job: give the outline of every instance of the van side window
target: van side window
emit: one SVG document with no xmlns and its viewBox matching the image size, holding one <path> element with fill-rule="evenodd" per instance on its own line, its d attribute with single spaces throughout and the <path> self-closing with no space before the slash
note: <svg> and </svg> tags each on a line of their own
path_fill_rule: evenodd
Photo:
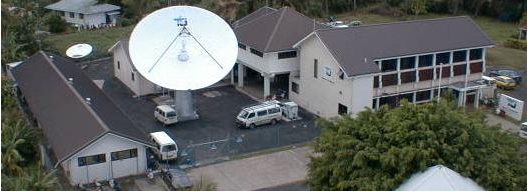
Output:
<svg viewBox="0 0 531 192">
<path fill-rule="evenodd" d="M 253 112 L 254 113 L 250 113 L 248 117 L 248 118 L 252 118 L 255 117 L 255 113 Z"/>
<path fill-rule="evenodd" d="M 271 114 L 277 113 L 280 112 L 280 108 L 270 108 L 272 109 L 268 109 L 268 113 Z"/>
<path fill-rule="evenodd" d="M 168 112 L 166 117 L 172 117 L 176 116 L 176 113 L 172 111 L 173 112 Z"/>
<path fill-rule="evenodd" d="M 259 116 L 263 116 L 267 115 L 267 110 L 261 110 L 263 111 L 258 111 L 257 114 Z"/>
</svg>

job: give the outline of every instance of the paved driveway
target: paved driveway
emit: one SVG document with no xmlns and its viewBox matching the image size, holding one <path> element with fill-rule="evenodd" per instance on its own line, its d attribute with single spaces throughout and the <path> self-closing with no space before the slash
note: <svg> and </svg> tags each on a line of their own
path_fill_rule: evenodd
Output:
<svg viewBox="0 0 531 192">
<path fill-rule="evenodd" d="M 282 122 L 275 125 L 263 125 L 251 130 L 247 129 L 240 129 L 235 126 L 235 117 L 243 106 L 258 103 L 248 96 L 238 91 L 233 86 L 224 86 L 198 90 L 191 92 L 201 119 L 185 122 L 181 122 L 164 128 L 161 123 L 155 121 L 153 117 L 153 111 L 156 105 L 153 101 L 154 96 L 133 97 L 133 93 L 113 75 L 112 58 L 108 58 L 79 65 L 85 65 L 83 70 L 91 79 L 103 82 L 102 90 L 146 135 L 152 132 L 163 130 L 169 133 L 176 140 L 181 151 L 187 151 L 193 163 L 208 163 L 229 157 L 233 155 L 258 151 L 310 141 L 320 134 L 320 129 L 316 128 L 314 123 L 315 117 L 299 107 L 299 115 L 303 119 L 290 122 Z"/>
</svg>

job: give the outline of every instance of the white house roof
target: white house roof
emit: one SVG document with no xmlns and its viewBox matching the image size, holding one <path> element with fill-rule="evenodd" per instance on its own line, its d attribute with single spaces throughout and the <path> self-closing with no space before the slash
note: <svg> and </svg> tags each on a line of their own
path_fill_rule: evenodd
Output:
<svg viewBox="0 0 531 192">
<path fill-rule="evenodd" d="M 442 165 L 437 165 L 429 168 L 425 171 L 421 173 L 416 173 L 408 180 L 396 189 L 396 191 L 484 191 L 484 189 L 472 180 L 468 178 L 462 176 L 458 173 Z"/>
<path fill-rule="evenodd" d="M 61 0 L 61 1 L 51 4 L 45 7 L 45 8 L 53 10 L 70 12 L 88 14 L 102 13 L 111 11 L 120 10 L 120 7 L 115 5 L 107 4 L 98 4 L 98 0 Z"/>
</svg>

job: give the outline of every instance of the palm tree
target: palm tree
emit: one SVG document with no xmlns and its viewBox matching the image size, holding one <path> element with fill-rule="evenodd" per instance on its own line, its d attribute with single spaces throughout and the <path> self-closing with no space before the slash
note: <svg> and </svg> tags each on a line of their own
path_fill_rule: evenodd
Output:
<svg viewBox="0 0 531 192">
<path fill-rule="evenodd" d="M 56 185 L 57 185 L 58 181 L 56 174 L 56 170 L 47 171 L 37 164 L 30 168 L 27 173 L 28 173 L 26 180 L 29 184 L 29 188 L 27 190 L 41 191 L 48 190 L 53 190 Z"/>
<path fill-rule="evenodd" d="M 17 121 L 9 120 L 5 120 L 2 122 L 1 145 L 2 159 L 1 157 L 2 167 L 2 173 L 12 174 L 17 176 L 21 176 L 24 172 L 21 165 L 26 159 L 21 153 L 21 149 L 25 151 L 28 146 L 29 142 L 33 137 L 33 130 L 26 125 L 22 119 L 15 120 Z"/>
</svg>

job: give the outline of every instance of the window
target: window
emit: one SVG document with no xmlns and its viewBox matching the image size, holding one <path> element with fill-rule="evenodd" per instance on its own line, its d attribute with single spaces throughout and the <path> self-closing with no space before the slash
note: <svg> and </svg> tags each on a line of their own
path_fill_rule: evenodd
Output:
<svg viewBox="0 0 531 192">
<path fill-rule="evenodd" d="M 121 66 L 120 65 L 120 61 L 117 61 L 117 67 L 119 70 Z"/>
<path fill-rule="evenodd" d="M 295 51 L 288 51 L 286 52 L 282 52 L 278 53 L 278 59 L 292 58 L 297 57 L 297 52 Z"/>
<path fill-rule="evenodd" d="M 382 72 L 391 71 L 396 71 L 397 69 L 397 59 L 390 59 L 388 60 L 383 60 L 381 65 L 382 65 L 382 70 L 381 70 Z"/>
<path fill-rule="evenodd" d="M 316 78 L 318 77 L 318 60 L 316 59 L 314 59 L 314 67 L 313 65 L 314 71 L 313 70 L 314 73 L 313 75 L 315 79 Z"/>
<path fill-rule="evenodd" d="M 348 110 L 348 107 L 345 106 L 339 103 L 338 106 L 338 114 L 341 115 L 347 114 Z"/>
<path fill-rule="evenodd" d="M 403 94 L 400 94 L 398 98 L 399 98 L 399 101 L 406 99 L 407 101 L 411 103 L 412 101 L 413 103 L 413 97 L 414 93 L 407 93 Z"/>
<path fill-rule="evenodd" d="M 470 56 L 469 54 L 470 60 L 478 60 L 483 58 L 483 49 L 481 48 L 477 49 L 474 49 L 470 50 Z"/>
<path fill-rule="evenodd" d="M 260 57 L 263 57 L 263 53 L 255 49 L 251 48 L 250 49 L 251 53 L 252 53 Z"/>
<path fill-rule="evenodd" d="M 84 14 L 80 13 L 79 12 L 79 17 L 80 19 L 84 19 Z"/>
<path fill-rule="evenodd" d="M 436 65 L 438 65 L 442 63 L 443 64 L 448 64 L 449 62 L 450 57 L 450 53 L 448 52 L 444 53 L 440 53 L 436 54 Z"/>
<path fill-rule="evenodd" d="M 238 42 L 238 47 L 244 50 L 246 50 L 246 45 L 243 44 Z"/>
<path fill-rule="evenodd" d="M 463 65 L 455 65 L 453 66 L 453 70 L 454 76 L 465 75 L 466 73 L 466 64 L 461 64 Z"/>
<path fill-rule="evenodd" d="M 431 55 L 425 55 L 419 56 L 419 60 L 418 67 L 425 67 L 432 66 L 433 64 L 433 55 L 429 54 Z"/>
<path fill-rule="evenodd" d="M 248 119 L 253 118 L 255 117 L 255 113 L 253 112 L 254 113 L 250 113 L 248 117 L 247 116 Z"/>
<path fill-rule="evenodd" d="M 433 80 L 433 69 L 427 69 L 423 70 L 419 70 L 419 81 L 432 80 Z"/>
<path fill-rule="evenodd" d="M 419 101 L 425 101 L 430 99 L 431 94 L 431 90 L 428 90 L 424 91 L 420 91 L 416 93 L 416 99 L 417 103 Z"/>
<path fill-rule="evenodd" d="M 404 57 L 406 58 L 401 58 L 400 61 L 400 70 L 411 69 L 415 67 L 415 57 Z"/>
<path fill-rule="evenodd" d="M 338 74 L 338 75 L 340 79 L 344 79 L 344 74 L 343 70 L 339 69 Z"/>
<path fill-rule="evenodd" d="M 453 54 L 453 63 L 460 62 L 464 62 L 466 59 L 466 51 L 464 50 L 462 51 L 454 51 Z"/>
<path fill-rule="evenodd" d="M 257 114 L 257 116 L 263 116 L 267 115 L 267 110 L 261 110 L 263 111 L 258 111 Z"/>
<path fill-rule="evenodd" d="M 102 163 L 106 162 L 106 159 L 105 154 L 97 154 L 97 155 L 81 157 L 78 158 L 78 166 L 85 166 L 89 165 Z"/>
<path fill-rule="evenodd" d="M 131 80 L 134 81 L 135 81 L 135 73 L 133 72 L 131 72 Z"/>
<path fill-rule="evenodd" d="M 377 99 L 378 98 L 374 99 L 373 98 L 372 105 L 372 109 L 376 109 Z"/>
<path fill-rule="evenodd" d="M 379 104 L 380 104 L 379 106 L 387 105 L 391 108 L 398 106 L 397 98 L 399 97 L 396 96 L 390 96 L 386 97 L 381 97 L 380 100 Z"/>
<path fill-rule="evenodd" d="M 449 77 L 450 75 L 450 67 L 443 67 L 442 70 L 442 78 Z M 436 78 L 438 78 L 440 74 L 439 73 L 439 68 L 436 68 L 436 76 L 437 74 Z"/>
<path fill-rule="evenodd" d="M 293 82 L 291 84 L 291 88 L 292 92 L 297 93 L 298 95 L 299 91 L 299 85 L 297 83 Z"/>
<path fill-rule="evenodd" d="M 176 146 L 173 144 L 169 145 L 167 145 L 163 146 L 161 152 L 165 152 L 174 151 L 176 150 Z"/>
<path fill-rule="evenodd" d="M 379 88 L 379 76 L 374 76 L 373 81 L 373 88 Z"/>
<path fill-rule="evenodd" d="M 70 18 L 74 18 L 75 16 L 76 15 L 72 12 L 70 12 L 69 15 Z"/>
<path fill-rule="evenodd" d="M 481 73 L 483 69 L 483 62 L 477 62 L 475 63 L 471 63 L 470 66 L 470 71 L 471 75 L 473 73 Z"/>
<path fill-rule="evenodd" d="M 416 73 L 415 71 L 412 71 L 408 72 L 403 72 L 400 74 L 401 82 L 402 84 L 407 83 L 415 82 L 416 80 Z"/>
<path fill-rule="evenodd" d="M 326 66 L 324 68 L 325 76 L 326 78 L 330 78 L 332 75 L 332 69 L 330 67 Z"/>
<path fill-rule="evenodd" d="M 125 150 L 121 151 L 113 152 L 111 154 L 111 160 L 113 161 L 125 159 L 134 158 L 138 156 L 137 150 L 136 148 L 134 149 Z"/>
<path fill-rule="evenodd" d="M 274 108 L 272 108 L 267 110 L 268 114 L 280 113 L 278 112 L 280 112 L 280 108 L 276 107 Z"/>
<path fill-rule="evenodd" d="M 391 74 L 389 75 L 383 75 L 382 78 L 382 86 L 384 87 L 386 86 L 397 85 L 398 81 L 397 79 L 398 75 L 396 74 Z"/>
</svg>

